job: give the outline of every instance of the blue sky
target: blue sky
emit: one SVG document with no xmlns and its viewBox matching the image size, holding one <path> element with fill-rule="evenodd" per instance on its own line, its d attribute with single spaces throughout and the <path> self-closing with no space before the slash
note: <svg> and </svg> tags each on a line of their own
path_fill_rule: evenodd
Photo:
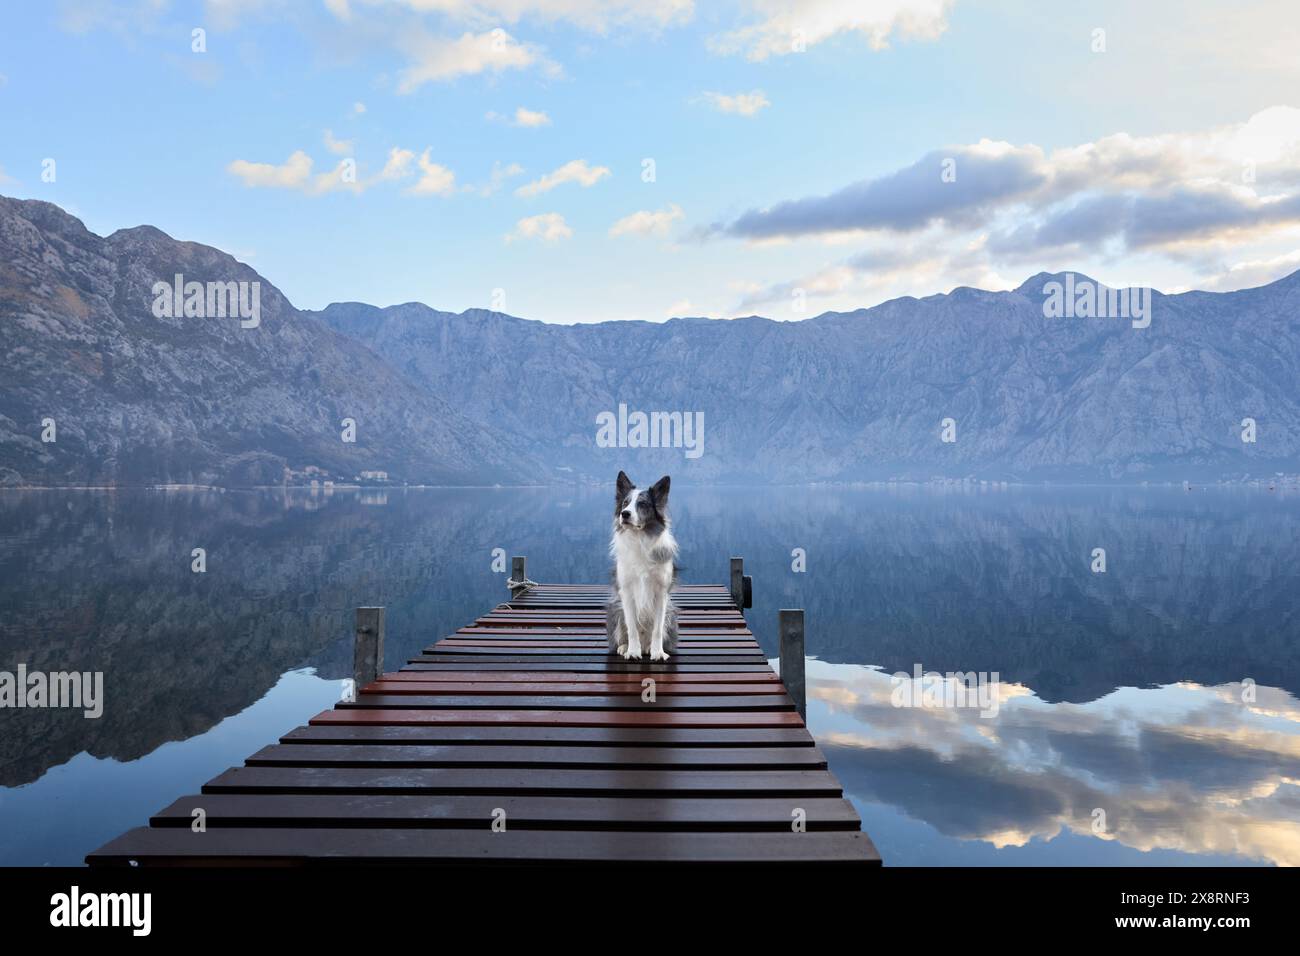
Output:
<svg viewBox="0 0 1300 956">
<path fill-rule="evenodd" d="M 968 285 L 1008 289 L 1040 270 L 1079 269 L 1112 284 L 1152 285 L 1165 290 L 1254 286 L 1300 268 L 1300 63 L 1291 47 L 1300 17 L 1288 3 L 1028 3 L 931 0 L 252 0 L 76 2 L 11 7 L 0 43 L 0 194 L 58 202 L 100 234 L 142 223 L 232 252 L 306 309 L 345 299 L 384 305 L 414 300 L 452 311 L 481 306 L 553 322 L 760 314 L 786 320 Z M 206 51 L 192 51 L 194 29 L 205 30 Z M 57 177 L 42 182 L 42 161 L 53 158 Z M 339 163 L 355 162 L 355 182 L 344 182 Z M 654 159 L 655 181 L 643 181 L 643 160 Z"/>
</svg>

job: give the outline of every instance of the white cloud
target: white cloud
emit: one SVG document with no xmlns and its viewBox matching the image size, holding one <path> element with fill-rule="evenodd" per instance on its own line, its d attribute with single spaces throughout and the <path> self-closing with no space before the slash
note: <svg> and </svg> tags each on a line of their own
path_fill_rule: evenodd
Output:
<svg viewBox="0 0 1300 956">
<path fill-rule="evenodd" d="M 672 223 L 682 218 L 684 214 L 680 207 L 671 203 L 667 208 L 656 211 L 638 211 L 620 219 L 611 226 L 608 234 L 611 238 L 627 235 L 665 237 L 668 233 Z"/>
<path fill-rule="evenodd" d="M 536 128 L 551 125 L 550 116 L 543 111 L 535 111 L 519 106 L 512 117 L 501 114 L 495 111 L 488 111 L 485 115 L 486 120 L 524 128 Z"/>
<path fill-rule="evenodd" d="M 760 110 L 771 105 L 763 91 L 757 89 L 747 93 L 742 93 L 731 95 L 714 92 L 706 92 L 702 94 L 701 98 L 715 109 L 721 112 L 737 114 L 748 117 L 756 115 Z"/>
<path fill-rule="evenodd" d="M 335 138 L 331 130 L 327 129 L 324 132 L 323 140 L 326 147 L 331 153 L 344 156 L 352 154 L 354 150 L 354 141 L 350 140 L 343 140 Z"/>
<path fill-rule="evenodd" d="M 911 233 L 939 224 L 954 234 L 975 228 L 990 232 L 989 248 L 1003 255 L 1040 253 L 1045 249 L 1097 249 L 1109 244 L 1132 250 L 1247 238 L 1300 221 L 1300 109 L 1276 107 L 1260 112 L 1244 123 L 1197 132 L 1140 137 L 1119 133 L 1092 142 L 1047 152 L 1033 144 L 1018 145 L 988 140 L 934 150 L 907 167 L 847 185 L 826 195 L 800 197 L 744 212 L 732 222 L 712 227 L 703 233 L 759 240 L 865 232 Z"/>
<path fill-rule="evenodd" d="M 947 28 L 947 14 L 954 0 L 797 0 L 745 0 L 745 5 L 757 22 L 711 38 L 710 47 L 716 52 L 724 54 L 744 53 L 748 59 L 756 61 L 797 52 L 801 43 L 805 49 L 844 33 L 861 33 L 873 50 L 885 49 L 892 35 L 910 39 L 934 40 Z"/>
<path fill-rule="evenodd" d="M 528 128 L 535 128 L 550 125 L 551 121 L 548 115 L 543 111 L 532 111 L 521 106 L 517 108 L 515 115 L 515 125 Z"/>
<path fill-rule="evenodd" d="M 560 69 L 534 45 L 521 43 L 504 30 L 498 28 L 478 34 L 467 32 L 457 39 L 444 38 L 421 31 L 414 31 L 400 39 L 400 44 L 412 62 L 399 76 L 398 93 L 408 94 L 431 82 L 449 81 L 462 76 L 538 67 L 550 75 L 557 75 Z"/>
<path fill-rule="evenodd" d="M 552 212 L 520 219 L 517 223 L 514 231 L 506 236 L 506 241 L 510 242 L 519 239 L 539 239 L 549 242 L 570 238 L 573 233 L 561 214 Z"/>
<path fill-rule="evenodd" d="M 17 182 L 13 178 L 7 175 L 2 166 L 0 166 L 0 185 L 11 184 Z"/>
<path fill-rule="evenodd" d="M 499 162 L 494 162 L 490 178 L 488 182 L 478 187 L 477 190 L 481 196 L 489 196 L 495 193 L 506 180 L 522 174 L 525 169 L 517 163 L 512 163 L 504 165 Z"/>
<path fill-rule="evenodd" d="M 430 161 L 430 149 L 426 148 L 418 162 L 419 167 L 422 172 L 420 179 L 407 191 L 416 195 L 437 195 L 446 196 L 455 191 L 455 175 L 450 169 Z"/>
<path fill-rule="evenodd" d="M 664 317 L 669 318 L 679 317 L 688 315 L 694 308 L 692 302 L 688 299 L 682 299 L 671 304 L 665 312 Z"/>
<path fill-rule="evenodd" d="M 274 188 L 300 191 L 308 195 L 321 195 L 334 192 L 349 192 L 360 194 L 379 184 L 409 179 L 417 166 L 423 174 L 407 192 L 414 195 L 446 195 L 454 190 L 455 175 L 451 170 L 431 162 L 428 149 L 417 161 L 414 151 L 394 146 L 389 152 L 383 168 L 373 176 L 361 178 L 355 159 L 345 158 L 329 171 L 313 174 L 314 161 L 302 150 L 295 151 L 284 163 L 279 165 L 235 160 L 226 168 L 249 188 Z"/>
<path fill-rule="evenodd" d="M 278 165 L 237 160 L 230 163 L 226 169 L 242 180 L 245 186 L 257 188 L 286 188 L 293 189 L 304 188 L 309 181 L 313 164 L 312 159 L 304 152 L 298 149 L 282 164 Z"/>
<path fill-rule="evenodd" d="M 380 181 L 391 181 L 403 178 L 409 174 L 411 165 L 415 157 L 414 151 L 394 146 L 390 151 L 384 167 L 376 178 Z"/>
<path fill-rule="evenodd" d="M 613 26 L 619 25 L 657 29 L 687 22 L 693 18 L 694 0 L 352 0 L 326 0 L 327 8 L 340 20 L 350 20 L 355 12 L 354 7 L 388 5 L 405 7 L 415 12 L 438 14 L 462 23 L 468 23 L 479 27 L 492 26 L 502 22 L 514 24 L 524 20 L 535 20 L 548 23 L 565 22 L 590 32 L 605 33 Z"/>
<path fill-rule="evenodd" d="M 1300 268 L 1300 250 L 1264 259 L 1251 260 L 1239 262 L 1214 275 L 1208 276 L 1195 284 L 1195 288 L 1210 291 L 1230 291 L 1264 285 L 1290 274 Z"/>
<path fill-rule="evenodd" d="M 360 101 L 358 101 L 353 104 L 352 111 L 354 115 L 360 115 L 366 113 L 367 107 L 365 103 Z"/>
<path fill-rule="evenodd" d="M 1009 288 L 1032 271 L 1113 270 L 1119 262 L 1132 274 L 1169 277 L 1164 287 L 1228 290 L 1263 285 L 1300 269 L 1300 108 L 1271 107 L 1237 124 L 1152 136 L 1119 133 L 1056 150 L 989 141 L 937 149 L 911 165 L 819 195 L 802 197 L 747 211 L 729 222 L 700 232 L 703 237 L 725 235 L 760 244 L 848 238 L 867 247 L 848 259 L 804 268 L 796 279 L 741 288 L 740 307 L 789 302 L 794 292 L 852 307 L 892 296 L 948 290 L 958 283 L 988 289 Z M 942 175 L 947 160 L 953 161 L 948 179 Z"/>
<path fill-rule="evenodd" d="M 564 183 L 576 182 L 585 188 L 593 185 L 601 179 L 612 174 L 607 167 L 600 166 L 590 167 L 585 159 L 577 159 L 569 162 L 536 180 L 519 188 L 514 192 L 518 196 L 528 198 L 544 193 Z"/>
</svg>

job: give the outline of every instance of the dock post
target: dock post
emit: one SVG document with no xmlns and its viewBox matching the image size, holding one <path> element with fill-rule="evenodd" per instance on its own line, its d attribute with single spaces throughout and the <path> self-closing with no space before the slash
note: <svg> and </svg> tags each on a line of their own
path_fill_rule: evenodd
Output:
<svg viewBox="0 0 1300 956">
<path fill-rule="evenodd" d="M 780 676 L 795 704 L 799 714 L 806 719 L 805 640 L 803 609 L 780 609 L 779 617 Z"/>
<path fill-rule="evenodd" d="M 737 608 L 744 608 L 743 581 L 744 577 L 743 568 L 743 558 L 733 556 L 730 560 L 730 591 L 731 597 Z"/>
<path fill-rule="evenodd" d="M 512 598 L 516 598 L 527 590 L 526 556 L 513 556 L 511 576 L 509 583 Z"/>
<path fill-rule="evenodd" d="M 358 695 L 363 687 L 382 676 L 384 656 L 385 607 L 357 607 L 356 612 L 356 619 L 354 649 L 354 671 L 353 675 L 355 691 Z"/>
</svg>

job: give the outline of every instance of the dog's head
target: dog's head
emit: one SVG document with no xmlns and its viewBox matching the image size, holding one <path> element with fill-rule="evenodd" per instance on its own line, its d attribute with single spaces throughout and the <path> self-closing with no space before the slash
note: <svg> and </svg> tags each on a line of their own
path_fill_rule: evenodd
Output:
<svg viewBox="0 0 1300 956">
<path fill-rule="evenodd" d="M 670 487 L 670 476 L 664 476 L 648 489 L 638 488 L 621 470 L 617 476 L 614 521 L 616 531 L 642 531 L 653 535 L 663 530 L 668 524 L 668 499 Z"/>
</svg>

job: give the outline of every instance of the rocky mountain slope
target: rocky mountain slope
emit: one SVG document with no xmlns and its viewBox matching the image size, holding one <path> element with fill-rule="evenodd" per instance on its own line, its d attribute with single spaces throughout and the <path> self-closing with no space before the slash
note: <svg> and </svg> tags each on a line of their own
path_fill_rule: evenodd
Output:
<svg viewBox="0 0 1300 956">
<path fill-rule="evenodd" d="M 0 484 L 280 483 L 384 471 L 398 481 L 455 484 L 607 480 L 622 467 L 643 481 L 665 472 L 693 481 L 780 482 L 952 478 L 1084 481 L 1213 480 L 1300 472 L 1300 272 L 1255 290 L 1151 296 L 1149 326 L 1137 329 L 1128 318 L 1048 317 L 1044 291 L 1061 276 L 1038 275 L 1008 293 L 969 289 L 787 323 L 758 318 L 557 326 L 474 309 L 455 316 L 414 303 L 386 308 L 342 302 L 317 313 L 296 310 L 271 283 L 218 249 L 174 240 L 147 225 L 99 238 L 52 204 L 0 199 Z M 260 282 L 260 317 L 254 328 L 234 317 L 157 315 L 154 286 L 178 274 L 199 283 Z M 631 413 L 675 413 L 704 426 L 695 448 L 607 447 L 598 423 Z M 1245 418 L 1255 420 L 1257 442 L 1241 441 Z M 355 442 L 344 441 L 344 418 L 355 421 Z"/>
<path fill-rule="evenodd" d="M 536 463 L 518 442 L 464 416 L 354 339 L 345 337 L 297 311 L 274 286 L 247 266 L 214 248 L 176 240 L 149 226 L 118 231 L 105 238 L 90 233 L 80 221 L 49 203 L 0 198 L 0 349 L 5 374 L 0 382 L 0 484 L 134 484 L 154 482 L 272 484 L 291 478 L 347 479 L 364 470 L 383 470 L 398 480 L 460 484 L 536 480 Z M 259 283 L 260 321 L 254 326 L 235 317 L 157 317 L 154 283 L 171 282 L 177 273 L 187 282 L 236 282 Z M 355 442 L 345 441 L 343 419 L 355 420 Z"/>
<path fill-rule="evenodd" d="M 355 303 L 334 304 L 318 314 L 324 322 L 366 344 L 439 394 L 459 388 L 464 413 L 511 431 L 548 462 L 601 476 L 626 464 L 645 473 L 670 470 L 698 480 L 806 481 L 970 476 L 989 479 L 1122 481 L 1232 478 L 1300 469 L 1300 272 L 1267 286 L 1230 293 L 1152 294 L 1150 326 L 1137 329 L 1129 318 L 1046 317 L 1044 287 L 1064 276 L 1037 275 L 1012 292 L 962 289 L 921 299 L 903 298 L 851 313 L 829 313 L 804 321 L 675 319 L 667 322 L 555 326 L 476 310 L 453 316 L 415 303 L 382 309 Z M 692 460 L 683 451 L 598 448 L 596 417 L 622 404 L 630 410 L 704 412 L 704 454 Z M 1242 442 L 1242 421 L 1256 419 L 1256 443 Z M 951 418 L 953 442 L 943 442 L 943 420 Z"/>
</svg>

